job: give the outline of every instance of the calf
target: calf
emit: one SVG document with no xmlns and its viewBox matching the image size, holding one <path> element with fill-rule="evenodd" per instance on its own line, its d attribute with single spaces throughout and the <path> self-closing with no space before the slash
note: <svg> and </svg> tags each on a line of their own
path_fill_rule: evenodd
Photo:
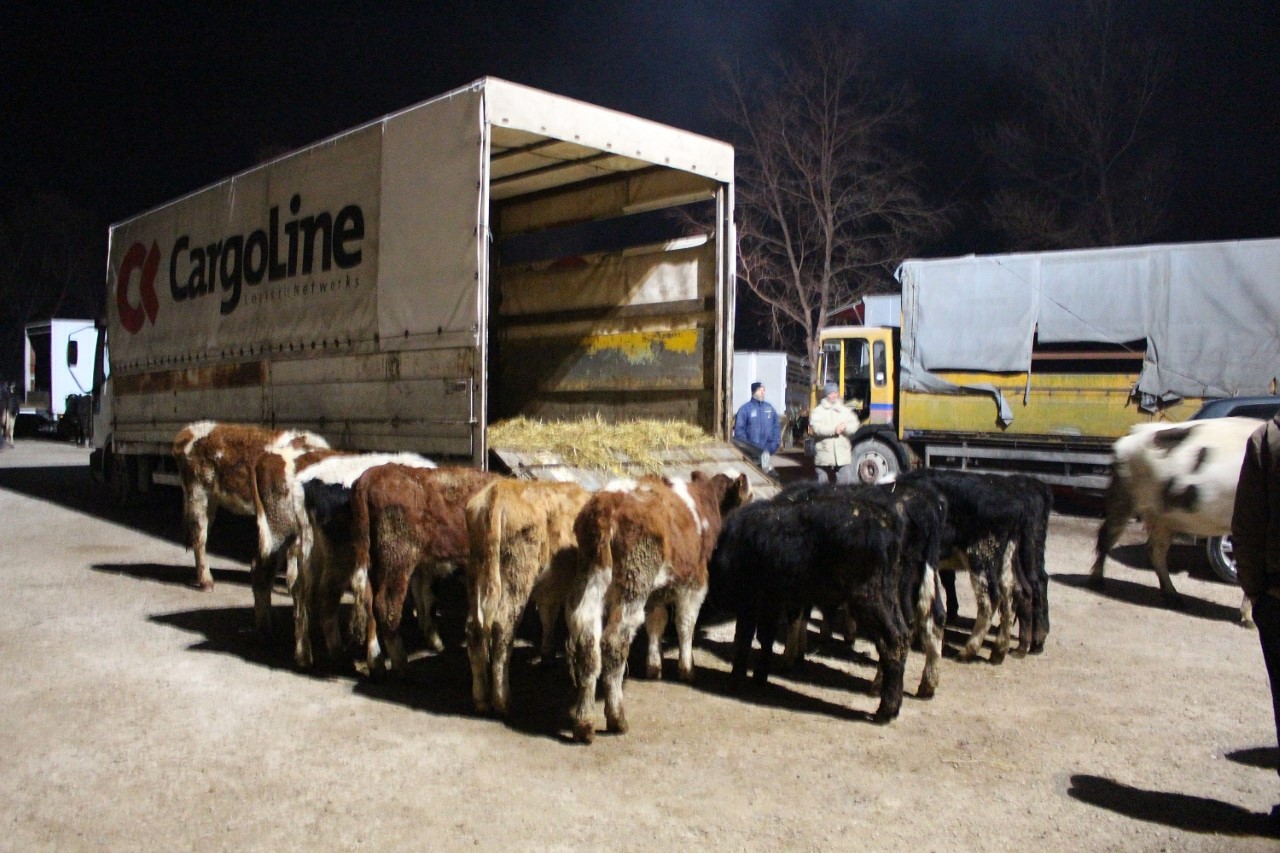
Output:
<svg viewBox="0 0 1280 853">
<path fill-rule="evenodd" d="M 376 465 L 394 463 L 414 467 L 435 467 L 431 461 L 412 453 L 353 453 L 327 449 L 317 450 L 290 446 L 262 454 L 254 466 L 253 489 L 258 531 L 258 551 L 251 573 L 255 597 L 255 621 L 260 631 L 270 631 L 270 596 L 273 579 L 283 569 L 295 601 L 295 659 L 300 666 L 309 666 L 312 661 L 309 632 L 311 612 L 319 613 L 330 655 L 337 653 L 340 642 L 336 628 L 337 608 L 351 574 L 348 524 L 336 541 L 325 541 L 313 565 L 313 547 L 317 538 L 325 538 L 324 526 L 314 532 L 304 505 L 307 485 L 332 489 L 330 514 L 336 513 L 338 504 L 344 505 L 352 483 L 364 471 Z"/>
<path fill-rule="evenodd" d="M 505 717 L 509 704 L 508 667 L 516 626 L 532 595 L 542 621 L 541 655 L 544 662 L 550 662 L 556 617 L 574 577 L 578 556 L 573 524 L 590 493 L 576 483 L 508 480 L 498 480 L 482 490 L 466 505 L 466 521 L 471 550 L 465 579 L 468 593 L 467 647 L 472 670 L 473 697 L 477 711 L 486 714 L 491 708 Z"/>
<path fill-rule="evenodd" d="M 968 572 L 978 608 L 973 629 L 967 642 L 957 655 L 961 661 L 977 658 L 996 610 L 1000 612 L 1000 626 L 990 659 L 995 665 L 1003 661 L 1011 645 L 1016 580 L 1014 568 L 1014 552 L 1028 515 L 1028 509 L 1018 502 L 1005 480 L 997 475 L 982 475 L 935 469 L 919 469 L 900 475 L 897 481 L 906 484 L 925 484 L 939 491 L 947 500 L 947 521 L 943 539 L 944 566 Z M 1030 645 L 1032 630 L 1032 600 L 1028 591 L 1024 596 L 1024 629 L 1019 648 Z"/>
<path fill-rule="evenodd" d="M 434 618 L 434 584 L 467 562 L 469 546 L 464 510 L 468 502 L 486 486 L 498 479 L 497 475 L 467 468 L 422 469 L 393 464 L 370 468 L 355 481 L 350 494 L 351 534 L 354 570 L 352 580 L 358 606 L 364 606 L 367 623 L 365 646 L 371 676 L 385 669 L 384 648 L 394 670 L 403 673 L 408 661 L 399 632 L 404 605 L 411 583 L 427 645 L 434 650 L 444 649 Z"/>
<path fill-rule="evenodd" d="M 712 573 L 718 586 L 727 586 L 737 615 L 733 677 L 740 682 L 746 677 L 753 637 L 759 639 L 761 650 L 753 673 L 758 682 L 768 679 L 774 636 L 781 615 L 793 623 L 806 616 L 813 603 L 845 606 L 861 632 L 875 643 L 879 657 L 880 704 L 873 719 L 884 723 L 898 716 L 902 702 L 904 669 L 911 632 L 910 626 L 925 579 L 911 578 L 900 552 L 904 531 L 900 516 L 882 504 L 847 492 L 793 502 L 785 497 L 748 506 L 730 518 L 720 536 L 712 562 Z M 922 678 L 922 695 L 931 695 L 937 677 L 936 662 L 932 673 Z M 934 589 L 930 579 L 926 592 L 931 605 Z"/>
<path fill-rule="evenodd" d="M 798 503 L 815 500 L 860 501 L 873 503 L 892 512 L 898 519 L 901 538 L 898 547 L 900 566 L 895 568 L 899 582 L 900 603 L 914 634 L 920 636 L 927 661 L 916 697 L 929 698 L 934 695 L 939 677 L 944 617 L 942 613 L 937 571 L 946 523 L 947 500 L 931 487 L 922 484 L 848 485 L 835 486 L 804 484 L 786 489 L 775 500 L 781 503 Z M 789 666 L 803 654 L 808 611 L 792 622 L 784 654 L 784 663 Z M 825 603 L 824 615 L 843 605 L 843 599 Z M 852 642 L 854 632 L 851 625 L 846 638 Z M 769 663 L 765 658 L 766 678 Z"/>
<path fill-rule="evenodd" d="M 594 736 L 594 701 L 597 679 L 603 678 L 608 731 L 624 734 L 628 728 L 623 705 L 622 681 L 629 648 L 639 625 L 644 621 L 649 642 L 646 674 L 653 679 L 661 675 L 661 638 L 668 620 L 667 606 L 675 603 L 680 675 L 686 682 L 693 678 L 692 640 L 695 623 L 708 587 L 707 566 L 725 515 L 749 499 L 750 492 L 746 477 L 708 476 L 695 471 L 690 480 L 655 478 L 615 481 L 587 501 L 573 525 L 581 554 L 573 599 L 568 603 L 569 656 L 578 698 L 572 711 L 574 739 L 590 743 Z"/>
<path fill-rule="evenodd" d="M 208 531 L 219 507 L 240 515 L 254 515 L 253 478 L 256 462 L 262 454 L 290 448 L 301 449 L 323 449 L 329 447 L 324 439 L 312 433 L 274 430 L 254 425 L 216 423 L 211 421 L 200 421 L 188 425 L 179 431 L 173 442 L 172 451 L 183 485 L 185 526 L 188 546 L 194 551 L 198 587 L 210 591 L 215 584 L 207 564 L 206 549 Z"/>
<path fill-rule="evenodd" d="M 1099 528 L 1090 585 L 1100 590 L 1104 582 L 1104 562 L 1125 526 L 1135 514 L 1142 518 L 1148 530 L 1152 561 L 1166 606 L 1183 607 L 1183 602 L 1168 576 L 1167 555 L 1174 532 L 1203 537 L 1229 535 L 1236 489 L 1248 439 L 1263 421 L 1250 418 L 1232 417 L 1172 424 L 1145 424 L 1134 427 L 1113 445 L 1112 478 L 1106 493 L 1106 516 Z M 1247 617 L 1244 610 L 1247 599 L 1242 604 L 1242 621 Z"/>
</svg>

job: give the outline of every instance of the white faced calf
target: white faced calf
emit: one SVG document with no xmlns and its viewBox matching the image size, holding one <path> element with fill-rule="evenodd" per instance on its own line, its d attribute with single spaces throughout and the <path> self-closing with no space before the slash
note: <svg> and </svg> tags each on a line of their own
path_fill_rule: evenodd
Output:
<svg viewBox="0 0 1280 853">
<path fill-rule="evenodd" d="M 304 449 L 323 449 L 329 446 L 324 439 L 312 433 L 269 429 L 255 425 L 221 424 L 209 421 L 191 423 L 179 431 L 173 442 L 172 451 L 182 482 L 184 498 L 184 515 L 188 546 L 192 548 L 195 556 L 197 586 L 210 591 L 215 583 L 207 564 L 206 551 L 208 531 L 219 507 L 236 514 L 250 516 L 255 514 L 253 476 L 256 463 L 261 455 L 289 448 Z"/>
</svg>

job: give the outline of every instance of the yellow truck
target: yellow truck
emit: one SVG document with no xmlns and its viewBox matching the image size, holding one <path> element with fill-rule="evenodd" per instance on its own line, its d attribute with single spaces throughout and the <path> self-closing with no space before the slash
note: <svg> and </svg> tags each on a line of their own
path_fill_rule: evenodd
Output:
<svg viewBox="0 0 1280 853">
<path fill-rule="evenodd" d="M 1280 289 L 1272 284 L 1280 262 L 1280 239 L 1215 243 L 1180 244 L 905 261 L 895 273 L 902 286 L 901 326 L 831 326 L 822 332 L 813 402 L 826 382 L 836 382 L 864 422 L 852 439 L 860 478 L 867 482 L 912 464 L 999 473 L 1027 473 L 1055 485 L 1100 489 L 1108 482 L 1111 443 L 1136 423 L 1185 420 L 1208 398 L 1275 393 L 1280 367 Z"/>
</svg>

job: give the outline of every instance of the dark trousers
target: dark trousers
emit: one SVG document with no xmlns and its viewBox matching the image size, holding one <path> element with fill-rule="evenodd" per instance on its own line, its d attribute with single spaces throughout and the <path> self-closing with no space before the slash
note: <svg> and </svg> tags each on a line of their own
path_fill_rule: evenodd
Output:
<svg viewBox="0 0 1280 853">
<path fill-rule="evenodd" d="M 1253 603 L 1253 618 L 1258 630 L 1263 654 L 1270 682 L 1274 717 L 1277 730 L 1277 741 L 1280 745 L 1280 600 L 1269 594 L 1262 594 Z"/>
</svg>

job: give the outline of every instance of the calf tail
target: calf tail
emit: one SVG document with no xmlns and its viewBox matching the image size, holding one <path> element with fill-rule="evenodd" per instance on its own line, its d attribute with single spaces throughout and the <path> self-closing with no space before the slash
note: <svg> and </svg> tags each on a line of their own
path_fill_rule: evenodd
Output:
<svg viewBox="0 0 1280 853">
<path fill-rule="evenodd" d="M 493 622 L 503 597 L 503 587 L 501 573 L 501 546 L 505 516 L 502 500 L 490 500 L 491 490 L 486 488 L 469 502 L 466 511 L 467 526 L 470 537 L 470 576 L 469 583 L 472 593 L 472 617 L 477 625 L 488 626 Z"/>
</svg>

